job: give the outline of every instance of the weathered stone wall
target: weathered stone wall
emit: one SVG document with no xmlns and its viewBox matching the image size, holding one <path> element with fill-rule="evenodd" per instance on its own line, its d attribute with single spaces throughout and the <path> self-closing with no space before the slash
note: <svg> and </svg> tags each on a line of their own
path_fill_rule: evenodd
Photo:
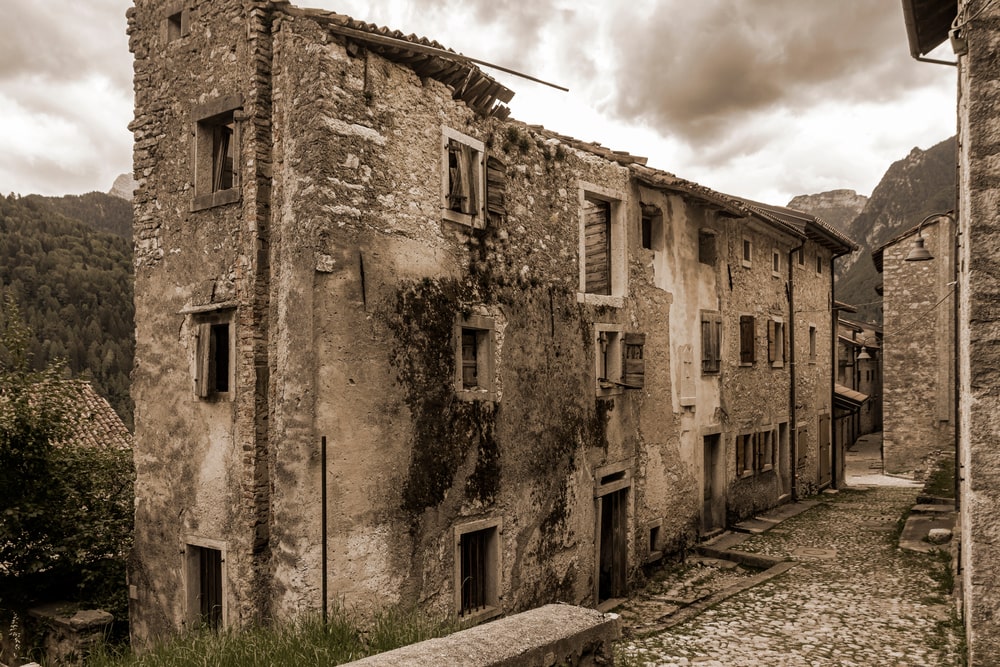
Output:
<svg viewBox="0 0 1000 667">
<path fill-rule="evenodd" d="M 261 3 L 247 1 L 185 2 L 171 8 L 160 2 L 138 0 L 129 13 L 130 47 L 135 57 L 136 116 L 131 126 L 134 134 L 137 351 L 132 390 L 136 403 L 136 535 L 130 575 L 133 631 L 136 638 L 150 638 L 183 626 L 188 622 L 184 562 L 185 544 L 211 540 L 225 551 L 225 615 L 231 623 L 247 622 L 266 613 L 268 594 L 261 575 L 266 570 L 267 478 L 260 424 L 266 417 L 257 387 L 266 385 L 260 344 L 266 335 L 260 288 L 266 265 L 259 250 L 266 247 L 268 152 L 269 93 L 258 84 L 267 72 L 270 38 Z M 229 97 L 241 97 L 237 201 L 193 212 L 196 108 Z M 199 311 L 232 313 L 234 373 L 232 391 L 222 401 L 196 398 L 193 380 L 196 319 Z M 171 35 L 166 22 L 175 9 L 183 12 L 183 36 Z"/>
<path fill-rule="evenodd" d="M 922 461 L 933 453 L 954 447 L 954 416 L 953 297 L 954 266 L 953 257 L 954 230 L 949 218 L 941 218 L 921 230 L 925 245 L 934 260 L 906 263 L 905 258 L 912 246 L 913 235 L 887 247 L 883 250 L 884 367 L 884 461 L 887 472 L 895 473 L 922 469 Z"/>
<path fill-rule="evenodd" d="M 968 55 L 959 58 L 959 241 L 959 367 L 961 479 L 963 590 L 971 665 L 990 665 L 1000 653 L 1000 522 L 996 518 L 1000 503 L 1000 449 L 995 445 L 1000 428 L 1000 401 L 996 389 L 1000 384 L 1000 358 L 995 341 L 1000 339 L 1000 279 L 995 261 L 1000 254 L 1000 230 L 997 225 L 997 203 L 1000 192 L 1000 166 L 995 159 L 1000 147 L 1000 126 L 997 114 L 998 94 L 996 82 L 1000 77 L 1000 61 L 995 56 L 1000 45 L 1000 8 L 991 5 L 962 33 L 968 40 Z M 977 3 L 959 2 L 960 16 L 982 9 Z"/>
</svg>

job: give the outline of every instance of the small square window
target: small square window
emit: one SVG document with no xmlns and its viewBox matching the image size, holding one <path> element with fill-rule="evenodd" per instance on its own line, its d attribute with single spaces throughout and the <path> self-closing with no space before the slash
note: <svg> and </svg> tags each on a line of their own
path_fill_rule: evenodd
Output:
<svg viewBox="0 0 1000 667">
<path fill-rule="evenodd" d="M 703 264 L 714 266 L 716 262 L 716 237 L 714 233 L 703 230 L 699 232 L 698 242 L 699 254 L 699 262 Z"/>
<path fill-rule="evenodd" d="M 467 317 L 457 316 L 455 326 L 455 389 L 459 397 L 469 400 L 495 400 L 494 368 L 493 359 L 495 354 L 494 343 L 494 324 L 493 319 L 485 316 L 471 315 Z"/>
<path fill-rule="evenodd" d="M 233 377 L 232 334 L 229 314 L 203 317 L 197 324 L 196 335 L 196 361 L 195 382 L 197 397 L 205 399 L 224 399 L 229 396 Z"/>
<path fill-rule="evenodd" d="M 484 188 L 484 157 L 485 145 L 478 140 L 446 127 L 442 127 L 443 167 L 443 219 L 478 229 L 485 228 L 485 217 L 483 213 Z"/>
<path fill-rule="evenodd" d="M 752 267 L 752 244 L 750 239 L 744 238 L 742 242 L 742 265 L 745 267 Z"/>
<path fill-rule="evenodd" d="M 499 614 L 500 564 L 500 520 L 487 520 L 477 522 L 456 528 L 455 550 L 455 592 L 456 606 L 460 617 L 485 619 Z"/>
<path fill-rule="evenodd" d="M 182 36 L 182 12 L 178 10 L 178 12 L 168 15 L 166 19 L 167 27 L 167 41 L 169 42 L 178 39 Z"/>
</svg>

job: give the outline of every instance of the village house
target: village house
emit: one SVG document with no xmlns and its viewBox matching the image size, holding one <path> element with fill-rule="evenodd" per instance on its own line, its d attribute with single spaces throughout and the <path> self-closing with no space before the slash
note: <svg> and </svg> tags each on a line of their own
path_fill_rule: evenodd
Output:
<svg viewBox="0 0 1000 667">
<path fill-rule="evenodd" d="M 940 234 L 937 251 L 928 251 L 943 261 L 926 261 L 920 271 L 929 282 L 930 291 L 940 291 L 940 277 L 952 243 L 955 247 L 954 272 L 954 299 L 957 306 L 955 335 L 957 421 L 958 497 L 961 513 L 961 552 L 959 569 L 969 665 L 994 665 L 1000 652 L 1000 522 L 996 521 L 1000 499 L 1000 451 L 996 445 L 997 417 L 1000 412 L 1000 366 L 996 342 L 1000 315 L 995 263 L 996 249 L 1000 243 L 996 203 L 1000 185 L 1000 166 L 996 159 L 996 146 L 1000 136 L 998 117 L 1000 62 L 995 56 L 1000 45 L 1000 8 L 997 4 L 952 0 L 903 0 L 903 11 L 911 55 L 918 60 L 930 60 L 929 66 L 957 66 L 958 187 L 954 227 L 943 223 L 954 214 L 942 213 L 932 234 Z M 933 321 L 927 321 L 927 347 L 934 347 L 939 329 Z M 925 57 L 946 41 L 951 46 L 947 59 Z M 942 415 L 937 401 L 927 406 L 926 417 Z M 883 260 L 888 272 L 888 247 Z"/>
<path fill-rule="evenodd" d="M 882 430 L 882 328 L 846 317 L 843 313 L 855 313 L 855 308 L 837 301 L 836 306 L 838 324 L 836 364 L 835 405 L 835 441 L 849 447 L 862 435 L 874 433 Z"/>
<path fill-rule="evenodd" d="M 955 365 L 954 346 L 955 225 L 951 216 L 937 216 L 899 235 L 872 251 L 875 266 L 882 276 L 883 304 L 883 323 L 886 330 L 884 352 L 884 386 L 886 413 L 883 437 L 884 466 L 889 473 L 925 470 L 945 452 L 953 452 L 955 445 Z M 913 253 L 916 242 L 926 253 Z"/>
<path fill-rule="evenodd" d="M 164 3 L 138 0 L 129 13 L 130 46 L 135 56 L 136 293 L 136 532 L 130 579 L 132 633 L 138 643 L 202 624 L 218 627 L 288 617 L 340 603 L 362 611 L 406 604 L 473 622 L 555 601 L 607 607 L 623 596 L 638 569 L 756 512 L 838 482 L 831 430 L 833 383 L 832 259 L 855 245 L 817 218 L 728 196 L 647 166 L 644 159 L 510 120 L 504 105 L 514 93 L 442 45 L 336 15 L 263 0 Z"/>
</svg>

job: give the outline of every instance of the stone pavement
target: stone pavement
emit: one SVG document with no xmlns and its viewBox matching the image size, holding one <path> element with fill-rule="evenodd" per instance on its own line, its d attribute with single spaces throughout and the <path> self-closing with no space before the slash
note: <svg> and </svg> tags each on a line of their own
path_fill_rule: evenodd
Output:
<svg viewBox="0 0 1000 667">
<path fill-rule="evenodd" d="M 627 637 L 618 645 L 617 664 L 628 666 L 700 665 L 705 666 L 943 666 L 959 665 L 961 626 L 949 593 L 952 583 L 948 552 L 915 553 L 898 549 L 897 539 L 904 514 L 913 506 L 919 489 L 908 486 L 866 486 L 818 496 L 817 505 L 729 548 L 740 552 L 794 561 L 794 566 L 747 588 L 742 581 L 761 572 L 707 560 L 692 560 L 665 570 L 619 611 L 626 626 Z M 678 609 L 727 589 L 733 592 L 694 617 L 671 623 Z"/>
</svg>

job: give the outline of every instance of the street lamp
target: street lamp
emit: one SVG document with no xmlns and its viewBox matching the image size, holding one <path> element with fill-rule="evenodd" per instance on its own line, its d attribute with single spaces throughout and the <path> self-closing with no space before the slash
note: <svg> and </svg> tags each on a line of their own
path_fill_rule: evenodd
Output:
<svg viewBox="0 0 1000 667">
<path fill-rule="evenodd" d="M 924 239 L 921 234 L 922 226 L 929 221 L 935 218 L 945 216 L 951 217 L 949 213 L 933 213 L 922 220 L 918 226 L 917 231 L 917 236 L 914 240 L 912 246 L 904 260 L 908 262 L 928 261 L 934 258 L 924 246 Z"/>
</svg>

